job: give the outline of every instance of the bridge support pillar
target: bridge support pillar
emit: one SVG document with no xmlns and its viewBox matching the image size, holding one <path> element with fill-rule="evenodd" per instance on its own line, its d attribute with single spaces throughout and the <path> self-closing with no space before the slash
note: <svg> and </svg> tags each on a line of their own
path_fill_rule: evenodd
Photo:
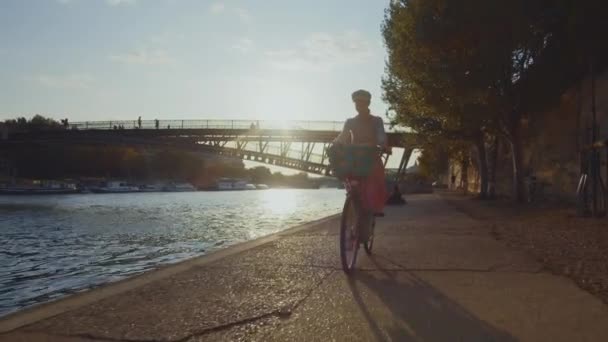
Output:
<svg viewBox="0 0 608 342">
<path fill-rule="evenodd" d="M 403 153 L 399 166 L 396 176 L 396 181 L 398 181 L 402 180 L 405 174 L 407 167 L 408 164 L 412 154 L 413 150 L 412 148 L 406 148 Z"/>
</svg>

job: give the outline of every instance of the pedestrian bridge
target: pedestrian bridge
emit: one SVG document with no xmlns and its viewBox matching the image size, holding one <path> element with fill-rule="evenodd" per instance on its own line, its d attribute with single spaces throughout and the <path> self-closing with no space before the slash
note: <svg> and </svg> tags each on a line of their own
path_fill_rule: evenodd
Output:
<svg viewBox="0 0 608 342">
<path fill-rule="evenodd" d="M 217 154 L 228 157 L 254 161 L 319 174 L 328 174 L 327 148 L 340 132 L 344 122 L 330 121 L 278 121 L 232 120 L 133 120 L 131 121 L 95 121 L 66 123 L 60 127 L 14 127 L 4 132 L 0 144 L 6 147 L 27 144 L 41 145 L 39 144 L 123 145 L 164 148 L 173 148 Z M 412 133 L 406 128 L 391 127 L 386 125 L 389 146 L 395 148 L 403 148 L 397 156 L 401 158 L 398 174 L 404 171 L 415 145 Z M 389 155 L 384 155 L 384 163 L 388 161 Z"/>
</svg>

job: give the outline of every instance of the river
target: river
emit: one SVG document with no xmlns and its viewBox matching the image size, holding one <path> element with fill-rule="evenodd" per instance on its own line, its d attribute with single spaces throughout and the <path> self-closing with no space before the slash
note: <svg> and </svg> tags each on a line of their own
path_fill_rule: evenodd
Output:
<svg viewBox="0 0 608 342">
<path fill-rule="evenodd" d="M 52 300 L 93 287 L 144 272 L 160 265 L 174 263 L 238 243 L 281 231 L 290 227 L 339 212 L 344 199 L 344 190 L 329 189 L 313 190 L 273 189 L 269 190 L 228 192 L 140 193 L 126 194 L 96 194 L 45 196 L 0 196 L 0 316 L 37 304 Z"/>
</svg>

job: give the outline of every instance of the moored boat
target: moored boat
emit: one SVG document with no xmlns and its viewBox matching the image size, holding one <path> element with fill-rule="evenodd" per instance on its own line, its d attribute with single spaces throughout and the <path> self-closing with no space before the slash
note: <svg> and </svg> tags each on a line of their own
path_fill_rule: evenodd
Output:
<svg viewBox="0 0 608 342">
<path fill-rule="evenodd" d="M 45 195 L 68 194 L 74 194 L 79 193 L 79 190 L 74 188 L 39 188 L 17 187 L 10 187 L 8 188 L 0 188 L 0 195 Z"/>
<path fill-rule="evenodd" d="M 255 190 L 259 188 L 256 185 L 249 183 L 245 180 L 228 178 L 221 178 L 216 181 L 216 186 L 215 190 L 222 191 L 246 190 Z"/>
<path fill-rule="evenodd" d="M 145 184 L 147 185 L 140 186 L 140 191 L 143 192 L 159 192 L 163 191 L 163 186 L 154 184 L 156 185 Z"/>
<path fill-rule="evenodd" d="M 31 184 L 25 185 L 8 185 L 0 188 L 0 195 L 45 195 L 68 194 L 75 194 L 81 192 L 74 184 L 54 181 L 35 181 Z"/>
<path fill-rule="evenodd" d="M 91 188 L 90 190 L 94 193 L 128 193 L 139 192 L 141 191 L 139 187 L 131 185 L 125 182 L 119 181 L 108 181 L 104 186 Z"/>
<path fill-rule="evenodd" d="M 171 183 L 163 187 L 163 191 L 168 192 L 188 192 L 197 191 L 197 190 L 192 184 L 188 183 Z"/>
</svg>

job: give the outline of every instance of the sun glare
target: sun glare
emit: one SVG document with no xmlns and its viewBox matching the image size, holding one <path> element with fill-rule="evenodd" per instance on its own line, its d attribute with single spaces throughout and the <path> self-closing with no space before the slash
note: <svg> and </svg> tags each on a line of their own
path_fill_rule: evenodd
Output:
<svg viewBox="0 0 608 342">
<path fill-rule="evenodd" d="M 288 130 L 292 128 L 290 122 L 286 120 L 275 120 L 274 123 L 277 127 L 278 128 L 282 130 Z"/>
<path fill-rule="evenodd" d="M 261 199 L 263 203 L 264 208 L 270 211 L 274 214 L 284 215 L 294 211 L 297 209 L 297 205 L 294 194 L 292 189 L 271 189 L 262 192 L 263 194 Z"/>
</svg>

